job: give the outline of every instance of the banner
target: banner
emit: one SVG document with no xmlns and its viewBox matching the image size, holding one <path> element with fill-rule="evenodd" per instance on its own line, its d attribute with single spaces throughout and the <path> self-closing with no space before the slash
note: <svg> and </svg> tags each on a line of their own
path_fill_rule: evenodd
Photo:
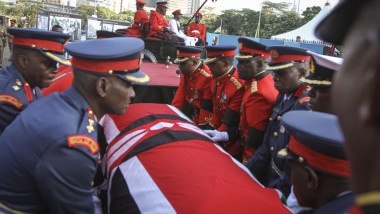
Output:
<svg viewBox="0 0 380 214">
<path fill-rule="evenodd" d="M 217 27 L 217 28 L 214 32 L 214 33 L 218 33 L 221 34 L 222 22 L 222 21 L 221 19 Z"/>
</svg>

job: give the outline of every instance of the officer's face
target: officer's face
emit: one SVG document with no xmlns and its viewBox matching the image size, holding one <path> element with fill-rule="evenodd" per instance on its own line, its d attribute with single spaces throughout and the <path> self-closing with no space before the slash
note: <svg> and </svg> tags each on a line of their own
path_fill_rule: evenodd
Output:
<svg viewBox="0 0 380 214">
<path fill-rule="evenodd" d="M 292 93 L 296 91 L 300 84 L 298 80 L 302 77 L 296 66 L 280 70 L 275 70 L 274 73 L 274 79 L 273 77 L 275 87 L 279 92 L 281 94 L 287 93 Z"/>
<path fill-rule="evenodd" d="M 49 86 L 54 78 L 57 72 L 58 72 L 57 67 L 57 62 L 51 60 L 43 55 L 37 51 L 27 51 L 24 56 L 26 57 L 25 60 L 25 72 L 23 72 L 23 75 L 26 80 L 30 85 L 31 87 L 35 87 L 36 86 L 41 88 L 45 88 Z"/>
<path fill-rule="evenodd" d="M 195 69 L 196 68 L 196 64 L 194 60 L 192 59 L 190 59 L 185 62 L 179 64 L 179 68 L 182 74 L 186 75 L 190 75 Z"/>
<path fill-rule="evenodd" d="M 110 77 L 107 77 L 111 80 L 111 85 L 110 96 L 107 96 L 106 100 L 104 100 L 104 103 L 108 106 L 104 107 L 107 108 L 106 113 L 116 114 L 117 115 L 121 115 L 125 113 L 126 109 L 129 105 L 131 103 L 131 99 L 135 97 L 135 93 L 133 89 L 132 84 L 126 81 L 114 76 Z"/>
<path fill-rule="evenodd" d="M 213 76 L 215 78 L 219 77 L 226 73 L 228 71 L 229 67 L 228 63 L 218 59 L 217 60 L 213 62 L 208 64 L 208 65 Z"/>
<path fill-rule="evenodd" d="M 198 23 L 196 24 L 200 23 L 201 19 L 201 17 L 199 16 L 195 16 L 195 23 Z"/>
<path fill-rule="evenodd" d="M 253 78 L 255 74 L 259 72 L 258 70 L 258 66 L 257 59 L 254 59 L 250 60 L 239 60 L 237 66 L 238 70 L 238 74 L 239 78 L 245 80 L 249 80 Z"/>
<path fill-rule="evenodd" d="M 325 86 L 320 87 L 316 86 L 313 86 L 309 92 L 308 93 L 309 97 L 310 95 L 310 102 L 309 100 L 310 106 L 310 108 L 314 111 L 329 113 L 333 113 L 333 111 L 331 101 L 332 101 L 331 96 L 331 91 L 329 86 Z"/>
</svg>

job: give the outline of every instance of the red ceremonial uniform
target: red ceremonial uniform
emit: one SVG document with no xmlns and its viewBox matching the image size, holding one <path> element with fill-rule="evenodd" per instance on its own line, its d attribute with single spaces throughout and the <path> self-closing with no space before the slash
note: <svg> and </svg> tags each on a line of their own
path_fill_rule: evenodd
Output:
<svg viewBox="0 0 380 214">
<path fill-rule="evenodd" d="M 127 29 L 128 32 L 132 34 L 137 35 L 140 37 L 144 36 L 142 32 L 141 33 L 141 28 L 144 23 L 149 22 L 149 19 L 147 13 L 144 9 L 139 9 L 135 14 L 134 18 L 134 22 L 131 27 Z"/>
<path fill-rule="evenodd" d="M 187 35 L 189 36 L 198 37 L 204 40 L 205 42 L 206 36 L 206 25 L 201 23 L 197 24 L 194 22 L 192 23 L 190 23 L 187 29 Z M 197 32 L 191 32 L 194 31 L 199 31 L 199 33 Z"/>
<path fill-rule="evenodd" d="M 160 104 L 131 104 L 122 116 L 106 115 L 99 121 L 103 127 L 109 145 L 107 149 L 106 160 L 108 180 L 108 213 L 145 213 L 149 212 L 160 213 L 222 213 L 291 213 L 281 202 L 279 194 L 276 190 L 265 188 L 249 173 L 248 169 L 227 154 L 217 145 L 199 128 L 187 120 L 180 111 L 170 105 Z"/>
<path fill-rule="evenodd" d="M 148 37 L 149 36 L 153 35 L 157 33 L 163 33 L 163 31 L 162 27 L 169 27 L 168 21 L 166 20 L 164 16 L 156 11 L 151 10 L 151 12 L 149 22 L 151 27 L 149 33 Z"/>
<path fill-rule="evenodd" d="M 237 74 L 237 68 L 233 67 L 231 71 L 217 78 L 213 78 L 211 85 L 212 92 L 213 96 L 213 112 L 212 117 L 209 124 L 219 131 L 226 131 L 230 128 L 239 125 L 240 110 L 243 96 L 245 89 L 243 86 L 244 81 L 239 78 Z M 242 150 L 240 143 L 240 141 L 234 141 L 232 142 L 226 142 L 222 144 L 227 152 L 234 156 L 241 154 Z"/>
<path fill-rule="evenodd" d="M 272 113 L 272 110 L 278 94 L 278 91 L 274 87 L 274 83 L 272 75 L 265 71 L 265 72 L 258 75 L 253 79 L 245 82 L 245 88 L 246 90 L 243 97 L 241 109 L 240 126 L 242 137 L 243 142 L 245 146 L 243 153 L 243 163 L 247 161 L 253 154 L 256 149 L 261 145 L 262 139 L 255 140 L 255 131 L 257 130 L 265 132 L 268 123 L 268 119 Z"/>
<path fill-rule="evenodd" d="M 193 116 L 193 120 L 196 124 L 201 125 L 207 124 L 210 119 L 212 112 L 212 99 L 211 84 L 212 78 L 208 66 L 202 63 L 196 70 L 192 72 L 189 76 L 181 74 L 179 87 L 171 104 L 181 110 L 182 110 L 186 100 L 193 108 L 194 112 Z"/>
<path fill-rule="evenodd" d="M 52 83 L 49 87 L 42 89 L 44 96 L 46 96 L 54 92 L 60 92 L 64 91 L 72 85 L 72 81 L 74 77 L 73 70 L 74 69 L 70 66 L 66 66 L 62 64 L 62 65 L 59 66 L 58 71 Z"/>
</svg>

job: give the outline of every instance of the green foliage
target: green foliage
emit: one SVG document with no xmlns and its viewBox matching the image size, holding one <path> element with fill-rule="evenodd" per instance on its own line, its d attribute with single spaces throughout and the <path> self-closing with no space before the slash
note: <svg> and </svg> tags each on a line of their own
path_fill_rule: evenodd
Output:
<svg viewBox="0 0 380 214">
<path fill-rule="evenodd" d="M 100 18 L 107 19 L 111 19 L 112 16 L 116 15 L 116 13 L 109 9 L 105 7 L 101 6 L 96 6 L 97 17 Z"/>
<path fill-rule="evenodd" d="M 260 28 L 260 38 L 270 38 L 271 36 L 287 32 L 296 29 L 312 19 L 319 13 L 321 7 L 316 7 L 308 8 L 303 14 L 303 18 L 298 14 L 289 10 L 289 4 L 284 2 L 278 3 L 274 3 L 266 0 L 263 4 L 263 8 L 261 13 Z M 260 12 L 245 8 L 241 10 L 224 10 L 221 15 L 218 16 L 212 13 L 205 16 L 202 22 L 206 24 L 207 28 L 207 32 L 214 32 L 221 19 L 222 21 L 222 34 L 235 35 L 241 36 L 254 37 L 258 26 Z M 210 8 L 206 9 L 210 11 Z"/>
<path fill-rule="evenodd" d="M 303 24 L 305 24 L 311 20 L 321 11 L 321 7 L 317 6 L 315 6 L 311 7 L 306 8 L 306 10 L 302 13 L 303 19 Z"/>
<path fill-rule="evenodd" d="M 88 16 L 92 16 L 94 14 L 95 10 L 94 6 L 84 5 L 80 5 L 81 6 L 77 7 L 76 13 L 77 11 L 77 13 L 82 15 L 82 30 L 85 30 L 87 25 L 87 18 Z"/>
<path fill-rule="evenodd" d="M 3 15 L 7 13 L 7 10 L 6 3 L 2 1 L 0 1 L 0 14 L 2 14 Z"/>
</svg>

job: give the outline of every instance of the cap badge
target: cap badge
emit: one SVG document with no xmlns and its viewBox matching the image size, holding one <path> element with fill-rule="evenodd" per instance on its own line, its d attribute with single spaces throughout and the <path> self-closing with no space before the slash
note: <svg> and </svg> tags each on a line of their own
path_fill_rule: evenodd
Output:
<svg viewBox="0 0 380 214">
<path fill-rule="evenodd" d="M 315 68 L 314 61 L 312 58 L 310 61 L 310 69 L 309 69 L 311 73 L 315 73 Z"/>
<path fill-rule="evenodd" d="M 241 50 L 243 48 L 243 44 L 241 43 L 239 43 L 239 50 Z"/>
<path fill-rule="evenodd" d="M 272 59 L 277 59 L 279 56 L 279 54 L 277 50 L 273 49 L 270 51 L 270 55 Z"/>
</svg>

